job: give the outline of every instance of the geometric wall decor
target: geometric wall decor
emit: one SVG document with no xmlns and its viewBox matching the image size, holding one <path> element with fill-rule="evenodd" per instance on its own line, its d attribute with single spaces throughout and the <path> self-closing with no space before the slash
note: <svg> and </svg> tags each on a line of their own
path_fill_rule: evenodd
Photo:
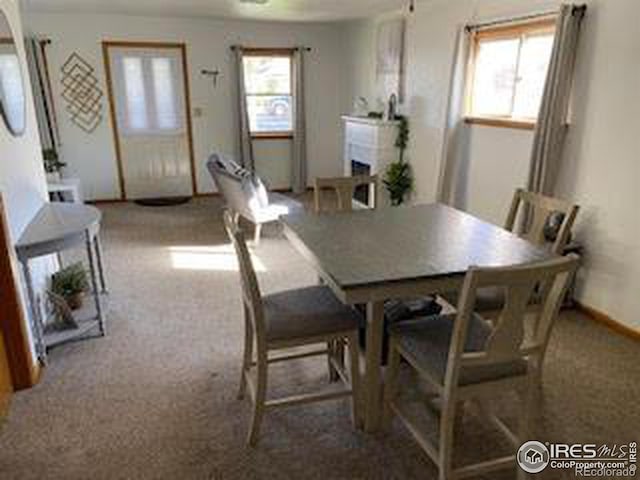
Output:
<svg viewBox="0 0 640 480">
<path fill-rule="evenodd" d="M 102 103 L 103 93 L 99 86 L 92 67 L 79 55 L 73 52 L 61 68 L 62 75 L 61 82 L 63 88 L 62 97 L 67 103 L 66 110 L 69 114 L 71 121 L 84 131 L 91 134 L 102 121 Z"/>
</svg>

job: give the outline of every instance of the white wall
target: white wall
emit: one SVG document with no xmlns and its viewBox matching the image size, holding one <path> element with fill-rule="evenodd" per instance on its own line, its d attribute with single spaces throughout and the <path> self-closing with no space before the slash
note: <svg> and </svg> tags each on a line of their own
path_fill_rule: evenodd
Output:
<svg viewBox="0 0 640 480">
<path fill-rule="evenodd" d="M 17 45 L 24 77 L 24 85 L 26 92 L 26 130 L 21 136 L 15 137 L 11 135 L 0 119 L 0 190 L 3 194 L 11 240 L 15 243 L 31 219 L 45 202 L 47 197 L 39 138 L 25 57 L 23 42 L 18 41 Z M 0 8 L 6 15 L 17 39 L 22 38 L 22 27 L 18 7 L 14 0 L 0 0 Z M 39 285 L 45 282 L 48 275 L 48 262 L 34 262 L 34 284 Z M 25 305 L 23 297 L 22 302 Z"/>
<path fill-rule="evenodd" d="M 640 304 L 636 298 L 640 285 L 640 217 L 636 210 L 639 200 L 640 164 L 636 157 L 640 147 L 640 97 L 636 94 L 640 79 L 640 37 L 636 22 L 640 15 L 640 3 L 635 0 L 592 0 L 585 2 L 589 5 L 576 72 L 574 114 L 557 189 L 558 196 L 574 200 L 583 207 L 574 233 L 586 245 L 587 253 L 579 284 L 578 297 L 585 303 L 632 327 L 640 328 Z M 541 0 L 520 1 L 516 0 L 434 0 L 430 3 L 419 4 L 416 14 L 408 17 L 407 111 L 410 115 L 412 135 L 408 154 L 416 176 L 416 202 L 435 201 L 442 148 L 446 106 L 456 33 L 462 25 L 476 21 L 548 10 L 560 2 Z M 490 221 L 502 224 L 513 189 L 525 183 L 532 138 L 532 132 L 477 126 L 471 126 L 461 135 L 464 170 L 458 179 L 461 193 L 460 206 Z M 353 95 L 373 93 L 373 65 L 376 26 L 380 18 L 350 23 L 346 42 L 352 45 L 347 102 L 352 102 Z"/>
<path fill-rule="evenodd" d="M 215 149 L 234 154 L 236 145 L 233 94 L 234 82 L 230 45 L 237 44 L 261 47 L 285 47 L 303 45 L 314 48 L 307 56 L 306 84 L 309 178 L 320 175 L 333 175 L 341 173 L 341 135 L 340 116 L 343 104 L 341 74 L 343 63 L 342 27 L 338 24 L 290 24 L 223 20 L 79 14 L 32 14 L 27 17 L 28 30 L 50 37 L 52 41 L 48 51 L 55 100 L 63 143 L 61 156 L 69 165 L 69 171 L 82 179 L 85 191 L 89 199 L 112 199 L 120 196 L 110 120 L 106 98 L 104 104 L 104 121 L 92 135 L 84 133 L 70 122 L 61 99 L 60 67 L 72 52 L 77 52 L 94 67 L 101 87 L 106 92 L 101 44 L 103 40 L 125 40 L 187 42 L 192 108 L 201 108 L 205 115 L 193 119 L 195 156 L 197 168 L 198 192 L 210 192 L 214 188 L 204 166 L 205 159 Z M 290 141 L 255 141 L 257 169 L 275 189 L 290 186 Z M 211 79 L 200 74 L 202 68 L 221 70 L 217 89 L 213 89 Z"/>
</svg>

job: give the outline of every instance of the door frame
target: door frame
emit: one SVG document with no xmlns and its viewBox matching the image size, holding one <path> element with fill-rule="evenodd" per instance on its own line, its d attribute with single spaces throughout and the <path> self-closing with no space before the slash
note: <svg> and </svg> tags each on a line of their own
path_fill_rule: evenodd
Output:
<svg viewBox="0 0 640 480">
<path fill-rule="evenodd" d="M 18 263 L 8 227 L 8 223 L 2 193 L 0 191 L 0 328 L 4 342 L 4 346 L 12 384 L 14 390 L 20 390 L 32 387 L 40 381 L 41 367 L 39 363 L 34 360 L 29 339 L 28 326 L 19 278 Z"/>
<path fill-rule="evenodd" d="M 171 49 L 177 50 L 181 53 L 185 102 L 184 106 L 186 115 L 187 138 L 193 196 L 198 196 L 197 183 L 197 178 L 193 140 L 193 132 L 191 114 L 191 105 L 189 75 L 186 43 L 182 42 L 123 41 L 117 40 L 102 40 L 102 47 L 108 98 L 114 145 L 116 155 L 118 178 L 120 190 L 120 200 L 127 200 L 123 161 L 122 157 L 114 94 L 109 50 L 110 48 Z"/>
</svg>

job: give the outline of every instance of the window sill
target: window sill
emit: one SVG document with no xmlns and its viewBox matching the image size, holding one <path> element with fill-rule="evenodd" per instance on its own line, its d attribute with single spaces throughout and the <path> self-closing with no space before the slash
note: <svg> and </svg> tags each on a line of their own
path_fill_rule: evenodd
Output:
<svg viewBox="0 0 640 480">
<path fill-rule="evenodd" d="M 488 126 L 494 127 L 516 129 L 533 131 L 536 126 L 536 122 L 532 121 L 484 117 L 465 117 L 464 121 L 468 124 Z"/>
<path fill-rule="evenodd" d="M 289 139 L 293 139 L 293 133 L 289 132 L 263 132 L 259 133 L 251 133 L 251 140 L 272 140 Z"/>
</svg>

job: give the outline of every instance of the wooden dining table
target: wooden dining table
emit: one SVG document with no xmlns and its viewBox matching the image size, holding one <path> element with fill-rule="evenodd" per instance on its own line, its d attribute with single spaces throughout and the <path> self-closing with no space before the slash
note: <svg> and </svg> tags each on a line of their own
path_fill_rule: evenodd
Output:
<svg viewBox="0 0 640 480">
<path fill-rule="evenodd" d="M 366 328 L 364 388 L 364 425 L 366 431 L 373 432 L 379 428 L 382 409 L 382 349 L 384 333 L 384 301 L 392 299 L 409 299 L 433 294 L 452 292 L 460 289 L 466 273 L 470 266 L 499 267 L 531 263 L 552 258 L 551 253 L 503 229 L 463 212 L 441 204 L 421 205 L 320 215 L 307 212 L 301 212 L 282 217 L 285 235 L 296 249 L 312 264 L 322 279 L 342 302 L 352 305 L 366 304 Z"/>
</svg>

